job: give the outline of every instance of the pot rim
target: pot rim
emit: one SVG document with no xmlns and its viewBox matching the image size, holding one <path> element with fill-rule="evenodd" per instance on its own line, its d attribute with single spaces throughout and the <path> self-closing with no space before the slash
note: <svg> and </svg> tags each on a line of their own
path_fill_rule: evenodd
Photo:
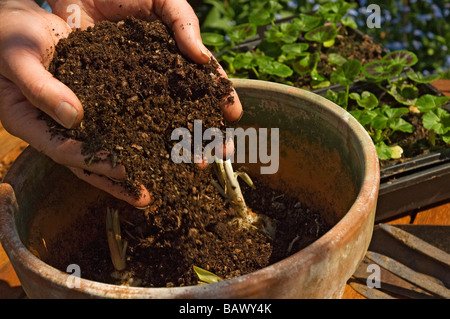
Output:
<svg viewBox="0 0 450 319">
<path fill-rule="evenodd" d="M 257 80 L 237 79 L 232 79 L 235 89 L 240 87 L 269 90 L 279 93 L 283 93 L 315 103 L 320 103 L 327 111 L 348 124 L 350 128 L 349 132 L 356 136 L 364 155 L 365 165 L 361 188 L 354 202 L 348 211 L 329 231 L 305 248 L 282 260 L 251 273 L 212 284 L 180 287 L 129 287 L 113 285 L 80 278 L 81 287 L 76 289 L 88 294 L 102 298 L 180 298 L 196 296 L 203 298 L 220 298 L 220 291 L 228 292 L 242 289 L 256 278 L 260 281 L 272 282 L 288 269 L 302 268 L 311 266 L 316 260 L 323 258 L 316 253 L 331 250 L 340 243 L 346 242 L 356 234 L 365 220 L 371 219 L 372 226 L 375 215 L 375 209 L 369 210 L 362 208 L 376 205 L 379 188 L 380 177 L 378 157 L 373 142 L 364 128 L 349 113 L 339 106 L 325 98 L 308 91 L 282 84 Z M 47 264 L 29 251 L 20 240 L 14 221 L 12 205 L 16 205 L 15 195 L 11 186 L 7 182 L 0 185 L 0 239 L 6 252 L 16 258 L 30 271 L 59 286 L 66 287 L 68 280 L 73 279 L 73 275 L 59 270 Z M 26 164 L 33 155 L 32 149 L 28 148 L 16 159 L 15 167 L 19 167 Z M 17 170 L 12 169 L 7 175 L 5 182 L 10 174 Z"/>
</svg>

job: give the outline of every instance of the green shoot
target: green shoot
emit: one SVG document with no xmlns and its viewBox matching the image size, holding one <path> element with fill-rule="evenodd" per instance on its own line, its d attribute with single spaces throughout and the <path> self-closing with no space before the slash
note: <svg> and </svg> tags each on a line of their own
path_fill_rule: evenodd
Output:
<svg viewBox="0 0 450 319">
<path fill-rule="evenodd" d="M 222 278 L 209 271 L 208 271 L 197 266 L 193 265 L 193 269 L 199 278 L 199 282 L 200 284 L 211 283 L 215 283 L 223 280 Z"/>
<path fill-rule="evenodd" d="M 122 241 L 120 226 L 119 215 L 118 210 L 113 210 L 107 207 L 106 222 L 107 236 L 111 259 L 115 269 L 118 271 L 123 271 L 126 267 L 126 257 L 127 241 Z"/>
<path fill-rule="evenodd" d="M 229 159 L 224 161 L 216 157 L 215 164 L 216 172 L 216 176 L 218 177 L 220 185 L 221 185 L 224 191 L 228 196 L 233 206 L 242 218 L 247 218 L 247 206 L 243 197 L 241 189 L 236 175 L 233 170 L 231 162 Z"/>
<path fill-rule="evenodd" d="M 232 222 L 236 222 L 243 227 L 257 227 L 270 238 L 274 237 L 276 229 L 275 222 L 267 216 L 263 214 L 257 214 L 251 211 L 247 206 L 244 199 L 240 185 L 237 179 L 239 177 L 252 188 L 256 188 L 248 175 L 244 172 L 234 172 L 232 167 L 231 160 L 223 160 L 216 157 L 215 160 L 215 170 L 218 181 L 218 183 L 213 181 L 213 185 L 218 189 L 220 193 L 228 199 L 235 210 L 237 211 L 239 218 L 232 220 Z"/>
</svg>

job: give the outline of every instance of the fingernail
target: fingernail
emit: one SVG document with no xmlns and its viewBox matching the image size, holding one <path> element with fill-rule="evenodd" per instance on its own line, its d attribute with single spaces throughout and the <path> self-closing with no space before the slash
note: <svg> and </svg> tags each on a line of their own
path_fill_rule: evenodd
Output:
<svg viewBox="0 0 450 319">
<path fill-rule="evenodd" d="M 198 45 L 203 57 L 204 58 L 206 63 L 210 61 L 211 57 L 211 53 L 209 51 L 204 45 L 201 40 L 198 40 Z"/>
<path fill-rule="evenodd" d="M 77 117 L 78 113 L 76 109 L 70 104 L 66 102 L 60 102 L 56 110 L 56 116 L 60 123 L 61 124 L 67 128 L 71 128 L 73 125 Z"/>
</svg>

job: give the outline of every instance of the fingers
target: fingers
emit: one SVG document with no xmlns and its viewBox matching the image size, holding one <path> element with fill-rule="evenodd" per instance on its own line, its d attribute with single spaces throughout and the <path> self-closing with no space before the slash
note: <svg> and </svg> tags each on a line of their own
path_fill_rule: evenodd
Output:
<svg viewBox="0 0 450 319">
<path fill-rule="evenodd" d="M 239 98 L 234 88 L 232 88 L 230 95 L 225 98 L 222 102 L 220 106 L 224 116 L 225 120 L 231 122 L 235 122 L 239 120 L 242 116 L 243 112 L 243 108 Z M 218 67 L 218 71 L 221 77 L 229 79 L 221 65 L 217 61 Z"/>
<path fill-rule="evenodd" d="M 21 15 L 10 16 L 1 23 L 0 42 L 0 58 L 1 74 L 19 87 L 25 97 L 33 104 L 67 128 L 71 128 L 79 124 L 83 116 L 82 106 L 75 94 L 66 86 L 52 76 L 43 65 L 49 65 L 52 55 L 52 49 L 61 37 L 65 37 L 70 33 L 70 28 L 63 20 L 43 10 L 24 10 Z"/>
<path fill-rule="evenodd" d="M 96 155 L 102 160 L 90 164 L 86 163 L 85 156 L 82 155 L 82 146 L 81 142 L 69 139 L 63 139 L 59 137 L 52 137 L 48 130 L 46 121 L 38 119 L 40 111 L 23 98 L 20 91 L 13 83 L 9 82 L 0 76 L 0 118 L 5 129 L 12 134 L 22 139 L 38 150 L 42 152 L 51 158 L 57 163 L 69 167 L 78 177 L 118 198 L 126 201 L 136 207 L 142 207 L 147 205 L 150 201 L 150 194 L 146 189 L 142 188 L 140 197 L 136 198 L 131 194 L 127 193 L 119 184 L 113 182 L 111 179 L 118 180 L 124 179 L 126 175 L 125 168 L 119 165 L 114 168 L 105 152 Z M 90 172 L 88 175 L 86 171 Z"/>
<path fill-rule="evenodd" d="M 56 79 L 46 70 L 37 56 L 26 50 L 16 50 L 10 49 L 4 58 L 8 66 L 9 72 L 7 72 L 8 78 L 18 86 L 26 98 L 34 105 L 50 116 L 61 125 L 67 128 L 73 128 L 79 124 L 83 116 L 83 109 L 80 102 L 74 93 L 65 85 Z"/>
<path fill-rule="evenodd" d="M 197 63 L 204 64 L 208 63 L 210 59 L 210 55 L 209 52 L 203 44 L 201 39 L 199 21 L 194 11 L 188 2 L 184 0 L 154 0 L 154 11 L 156 15 L 160 17 L 162 21 L 170 27 L 174 33 L 178 46 L 183 53 Z"/>
<path fill-rule="evenodd" d="M 102 190 L 121 200 L 125 201 L 130 204 L 136 207 L 144 207 L 149 205 L 151 201 L 151 195 L 146 188 L 142 186 L 140 190 L 140 196 L 141 197 L 137 198 L 131 194 L 124 190 L 124 188 L 118 184 L 105 177 L 94 174 L 88 174 L 83 170 L 78 168 L 68 167 L 77 177 Z"/>
<path fill-rule="evenodd" d="M 24 98 L 19 89 L 5 79 L 0 79 L 0 91 L 2 95 L 0 99 L 0 118 L 5 129 L 11 134 L 23 140 L 48 156 L 61 165 L 77 167 L 84 169 L 116 179 L 123 179 L 125 176 L 125 169 L 119 166 L 113 167 L 103 154 L 105 160 L 93 163 L 89 166 L 86 162 L 84 157 L 81 152 L 82 148 L 81 142 L 68 139 L 62 139 L 58 137 L 54 137 L 48 132 L 48 128 L 46 122 L 39 119 L 40 111 Z"/>
<path fill-rule="evenodd" d="M 187 1 L 183 0 L 154 0 L 154 11 L 162 20 L 166 24 L 171 27 L 178 45 L 181 51 L 195 62 L 202 64 L 208 63 L 213 56 L 203 44 L 201 39 L 199 21 L 194 11 Z M 224 100 L 221 106 L 224 116 L 227 121 L 234 122 L 240 119 L 242 115 L 242 105 L 237 94 L 233 88 L 231 95 Z M 221 76 L 227 78 L 226 73 L 218 62 Z"/>
</svg>

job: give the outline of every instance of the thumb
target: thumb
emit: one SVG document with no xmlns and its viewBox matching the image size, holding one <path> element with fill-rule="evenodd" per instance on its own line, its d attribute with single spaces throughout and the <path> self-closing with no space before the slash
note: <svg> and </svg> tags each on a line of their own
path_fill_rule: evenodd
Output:
<svg viewBox="0 0 450 319">
<path fill-rule="evenodd" d="M 13 54 L 9 54 L 10 59 L 5 59 L 9 67 L 9 79 L 17 85 L 29 102 L 47 114 L 60 124 L 67 128 L 73 128 L 79 124 L 83 116 L 83 111 L 81 103 L 74 93 L 65 85 L 56 79 L 46 70 L 37 56 L 26 51 L 17 52 L 18 50 Z"/>
</svg>

